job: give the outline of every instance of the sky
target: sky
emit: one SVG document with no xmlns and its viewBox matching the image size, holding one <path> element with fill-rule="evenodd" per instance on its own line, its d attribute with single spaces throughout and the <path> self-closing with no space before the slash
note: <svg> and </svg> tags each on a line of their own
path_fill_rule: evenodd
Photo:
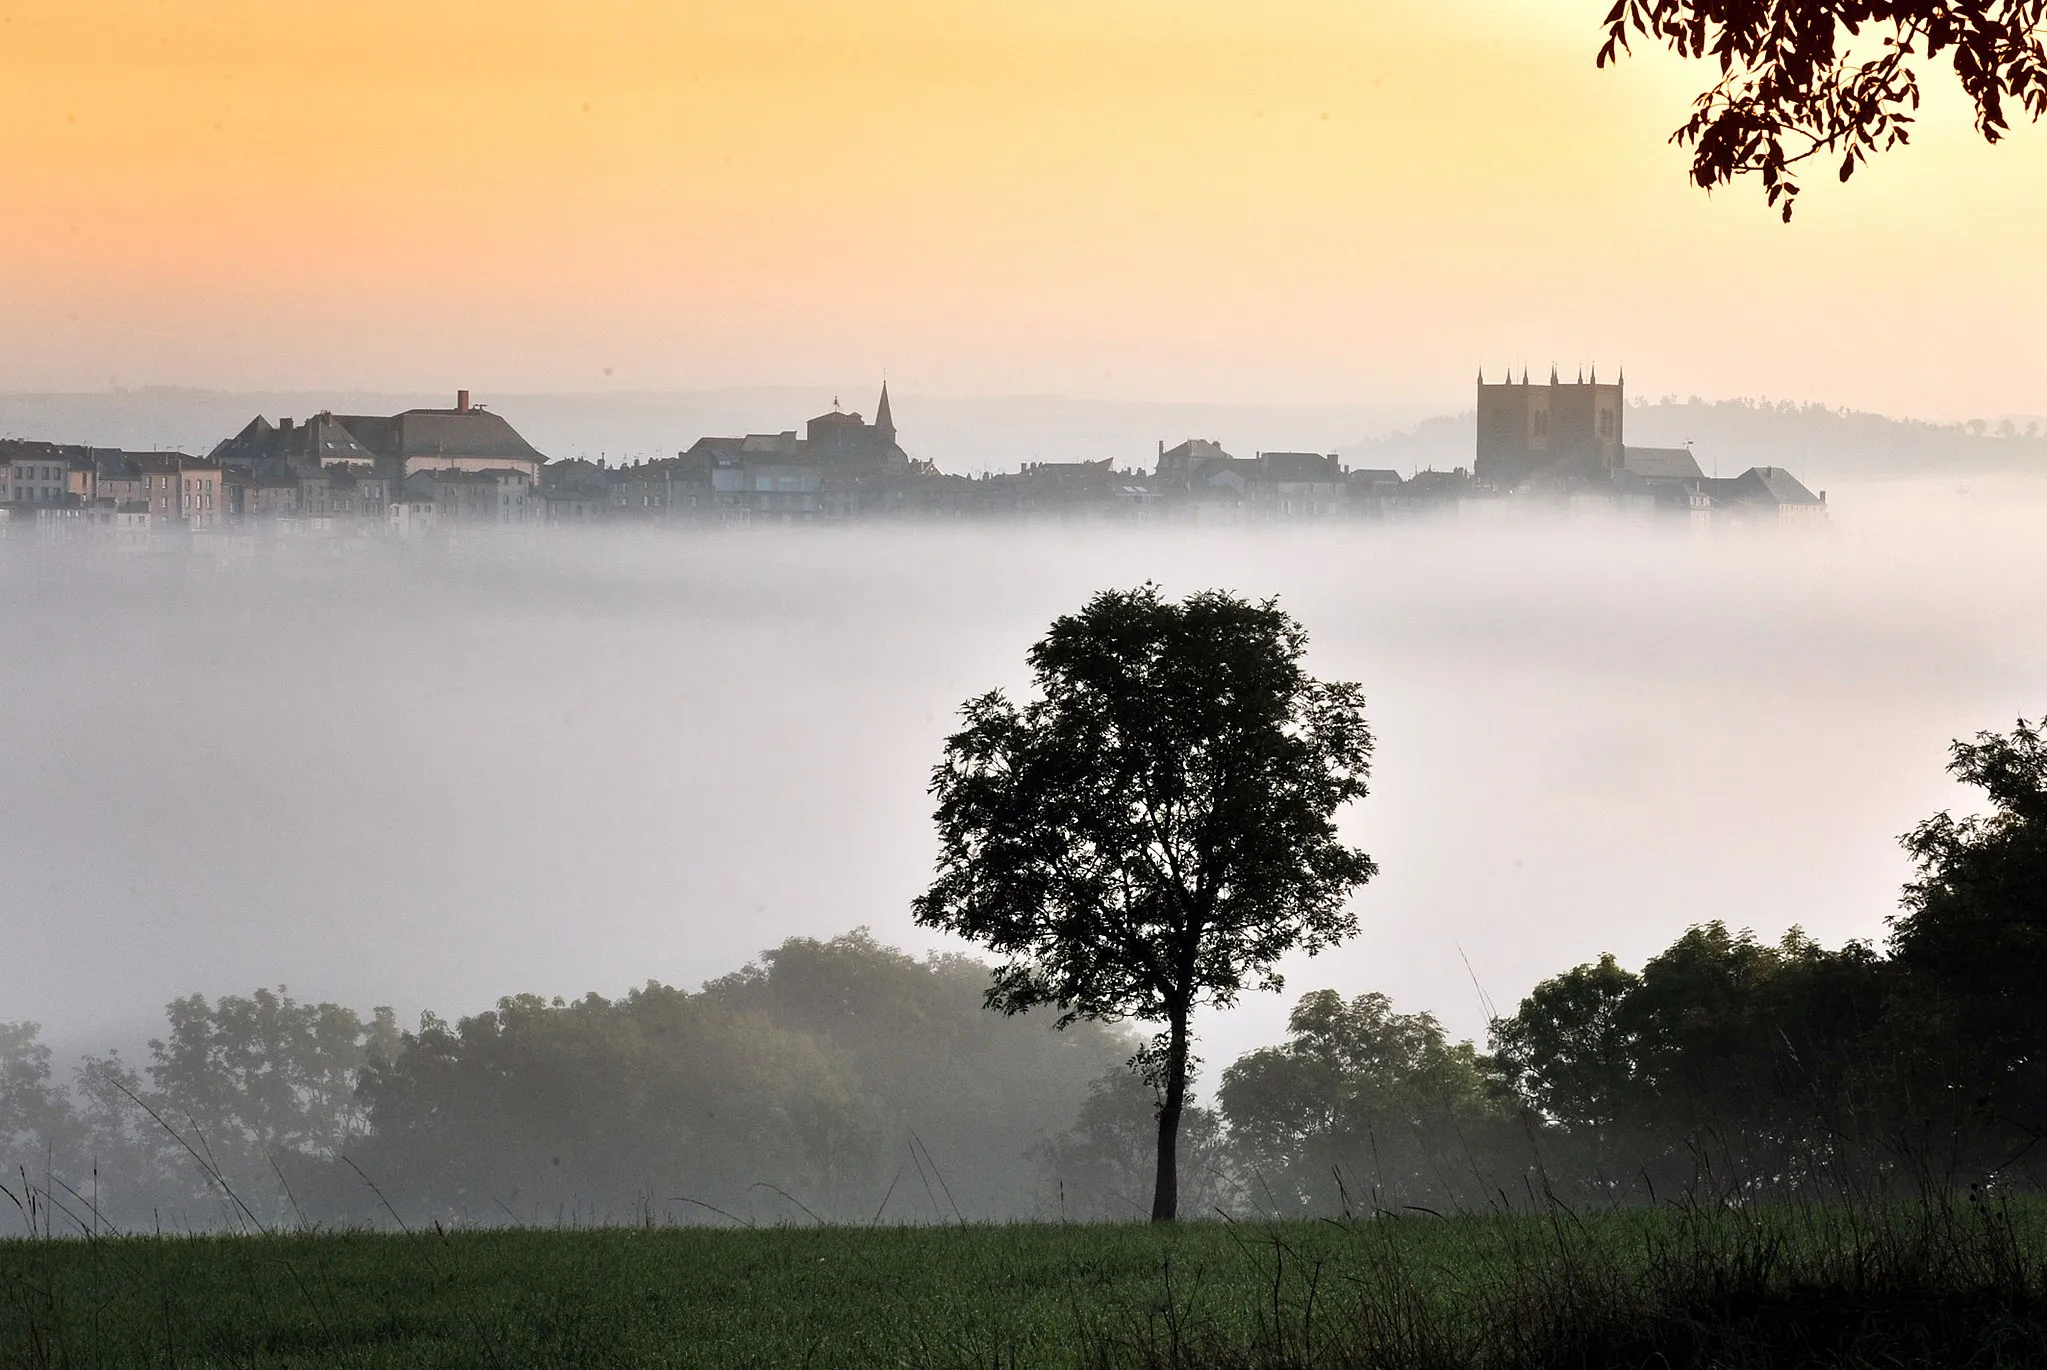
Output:
<svg viewBox="0 0 2047 1370">
<path fill-rule="evenodd" d="M 1685 182 L 1686 153 L 1665 143 L 1706 73 L 1658 54 L 1594 70 L 1603 0 L 1279 0 L 1257 5 L 1201 0 L 635 2 L 508 0 L 0 0 L 0 391 L 142 387 L 513 392 L 890 382 L 923 394 L 1027 394 L 1234 404 L 1451 404 L 1464 398 L 1476 367 L 1614 365 L 1646 393 L 1771 396 L 1945 420 L 2041 412 L 2047 290 L 2036 235 L 2047 214 L 2047 130 L 2025 126 L 1987 149 L 1939 80 L 1916 142 L 1840 186 L 1818 175 L 1786 228 L 1746 185 L 1710 198 Z"/>
</svg>

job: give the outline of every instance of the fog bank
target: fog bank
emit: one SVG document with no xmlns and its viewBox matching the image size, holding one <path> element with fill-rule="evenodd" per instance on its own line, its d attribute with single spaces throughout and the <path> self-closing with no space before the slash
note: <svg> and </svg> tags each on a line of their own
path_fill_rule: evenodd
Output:
<svg viewBox="0 0 2047 1370">
<path fill-rule="evenodd" d="M 1905 870 L 1895 835 L 1959 795 L 1941 774 L 1947 739 L 2040 713 L 2047 698 L 2047 485 L 1976 480 L 1836 489 L 1829 534 L 1707 538 L 1608 526 L 1349 525 L 1306 531 L 968 527 L 540 536 L 463 548 L 211 563 L 0 544 L 0 758 L 0 1019 L 41 1019 L 60 1048 L 128 1040 L 153 1026 L 167 998 L 285 983 L 301 998 L 466 1013 L 510 992 L 614 992 L 650 978 L 691 986 L 796 933 L 828 936 L 861 923 L 900 946 L 937 946 L 907 919 L 933 856 L 924 780 L 962 699 L 1024 682 L 1023 650 L 1093 590 L 1154 579 L 1173 594 L 1214 586 L 1278 597 L 1310 629 L 1312 669 L 1364 682 L 1381 747 L 1373 795 L 1349 821 L 1385 873 L 1359 897 L 1365 932 L 1351 946 L 1293 968 L 1288 991 L 1203 1024 L 1211 1067 L 1276 1036 L 1296 992 L 1380 989 L 1470 1035 L 1483 1030 L 1478 986 L 1504 1009 L 1536 979 L 1608 949 L 1635 961 L 1703 918 L 1773 933 L 1796 922 L 1824 940 L 1879 936 Z"/>
</svg>

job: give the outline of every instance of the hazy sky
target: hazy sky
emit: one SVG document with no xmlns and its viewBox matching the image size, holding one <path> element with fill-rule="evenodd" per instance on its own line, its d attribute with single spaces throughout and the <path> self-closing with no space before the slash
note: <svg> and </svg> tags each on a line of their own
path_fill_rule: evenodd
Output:
<svg viewBox="0 0 2047 1370">
<path fill-rule="evenodd" d="M 926 394 L 1020 392 L 1248 403 L 1410 403 L 1460 400 L 1477 364 L 1622 363 L 1642 391 L 1785 396 L 1944 419 L 2039 411 L 2047 350 L 2038 226 L 2047 219 L 2047 131 L 2025 126 L 1999 150 L 1977 144 L 1940 81 L 1916 144 L 1839 188 L 1820 172 L 1787 230 L 1747 187 L 1712 200 L 1686 186 L 1684 153 L 1665 144 L 1704 71 L 1648 56 L 1601 74 L 1591 65 L 1606 0 L 1237 0 L 639 2 L 526 0 L 0 0 L 0 389 L 141 385 L 509 391 L 778 384 L 881 373 Z"/>
<path fill-rule="evenodd" d="M 172 996 L 286 983 L 302 997 L 473 1013 L 507 992 L 618 993 L 651 977 L 691 987 L 793 934 L 829 936 L 863 923 L 897 945 L 937 946 L 908 921 L 935 855 L 925 783 L 961 701 L 989 687 L 1025 685 L 1024 649 L 1095 589 L 1156 579 L 1174 595 L 1213 585 L 1281 599 L 1309 627 L 1314 671 L 1363 682 L 1380 745 L 1374 792 L 1346 821 L 1384 870 L 1357 900 L 1364 932 L 1344 949 L 1293 969 L 1291 989 L 1383 990 L 1469 1034 L 1484 1026 L 1471 975 L 1508 1007 L 1537 979 L 1611 949 L 1634 964 L 1709 917 L 1774 935 L 1797 922 L 1827 941 L 1881 937 L 1907 867 L 1895 837 L 1942 805 L 1973 803 L 1942 774 L 1949 738 L 2039 715 L 2047 690 L 2043 487 L 2008 478 L 1835 489 L 1831 535 L 1772 538 L 1462 523 L 1287 530 L 929 527 L 528 538 L 452 551 L 318 547 L 216 570 L 206 558 L 92 558 L 18 539 L 0 545 L 0 1019 L 37 1018 L 66 1050 L 140 1039 Z M 1280 1035 L 1292 993 L 1202 1025 L 1212 1065 Z"/>
</svg>

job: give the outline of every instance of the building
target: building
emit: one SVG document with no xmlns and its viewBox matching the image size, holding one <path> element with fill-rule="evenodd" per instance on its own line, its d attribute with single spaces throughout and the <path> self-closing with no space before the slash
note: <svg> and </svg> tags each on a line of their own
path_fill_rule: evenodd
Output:
<svg viewBox="0 0 2047 1370">
<path fill-rule="evenodd" d="M 1478 381 L 1476 479 L 1497 491 L 1510 492 L 1540 486 L 1566 490 L 1574 484 L 1609 481 L 1624 465 L 1624 373 L 1617 383 L 1603 385 L 1581 374 L 1577 381 L 1564 384 L 1553 366 L 1548 384 L 1531 384 L 1525 367 L 1520 380 L 1487 385 L 1481 370 Z"/>
<path fill-rule="evenodd" d="M 1702 478 L 1696 483 L 1699 492 L 1710 499 L 1713 512 L 1733 522 L 1771 524 L 1793 527 L 1816 527 L 1825 525 L 1827 514 L 1824 490 L 1816 495 L 1782 467 L 1751 467 L 1735 478 Z"/>
<path fill-rule="evenodd" d="M 1597 383 L 1596 374 L 1572 383 L 1562 383 L 1554 366 L 1548 384 L 1531 384 L 1525 369 L 1520 380 L 1488 385 L 1479 373 L 1475 483 L 1494 494 L 1535 493 L 1566 497 L 1573 509 L 1602 509 L 1682 516 L 1700 528 L 1718 522 L 1814 526 L 1826 523 L 1825 493 L 1816 496 L 1782 467 L 1754 467 L 1731 479 L 1705 477 L 1690 448 L 1629 447 L 1624 441 L 1625 377 L 1610 386 Z"/>
<path fill-rule="evenodd" d="M 1300 452 L 1262 452 L 1255 459 L 1247 489 L 1254 511 L 1264 518 L 1319 518 L 1335 516 L 1345 511 L 1346 474 L 1337 456 Z"/>
<path fill-rule="evenodd" d="M 502 417 L 471 402 L 469 390 L 459 390 L 452 409 L 413 409 L 389 416 L 319 414 L 302 426 L 287 417 L 274 426 L 260 415 L 209 454 L 225 465 L 254 471 L 266 463 L 284 463 L 301 472 L 325 466 L 354 465 L 373 467 L 382 478 L 394 482 L 425 470 L 516 470 L 534 484 L 547 460 Z"/>
<path fill-rule="evenodd" d="M 209 531 L 221 527 L 227 515 L 226 492 L 221 465 L 211 459 L 176 453 L 144 453 L 131 456 L 140 478 L 142 498 L 156 527 L 181 526 L 192 531 Z"/>
<path fill-rule="evenodd" d="M 338 417 L 323 411 L 301 425 L 288 416 L 274 424 L 259 414 L 236 435 L 218 445 L 208 454 L 226 469 L 252 472 L 284 468 L 303 473 L 334 465 L 358 465 L 368 469 L 375 464 L 376 454 L 361 443 Z"/>
<path fill-rule="evenodd" d="M 865 423 L 859 413 L 841 413 L 835 402 L 833 411 L 807 421 L 804 442 L 808 455 L 814 456 L 828 477 L 892 477 L 907 474 L 911 461 L 898 444 L 887 387 L 883 382 L 873 423 Z"/>
<path fill-rule="evenodd" d="M 0 494 L 8 504 L 31 506 L 58 506 L 89 498 L 92 469 L 89 448 L 40 442 L 0 440 Z"/>
<path fill-rule="evenodd" d="M 94 453 L 94 500 L 110 501 L 115 507 L 146 502 L 141 470 L 133 455 L 119 450 L 101 450 Z"/>
<path fill-rule="evenodd" d="M 140 501 L 120 503 L 102 499 L 83 511 L 86 531 L 94 544 L 123 553 L 136 553 L 148 551 L 152 541 L 151 518 L 148 507 Z"/>
<path fill-rule="evenodd" d="M 873 423 L 837 408 L 809 420 L 800 438 L 796 430 L 739 437 L 703 437 L 678 456 L 676 466 L 661 473 L 664 507 L 674 511 L 680 494 L 693 501 L 708 496 L 712 514 L 722 521 L 787 520 L 854 516 L 887 505 L 893 487 L 919 470 L 899 445 L 887 388 L 884 382 Z M 648 472 L 627 499 L 651 501 L 655 494 Z"/>
<path fill-rule="evenodd" d="M 431 502 L 434 526 L 499 527 L 523 526 L 534 520 L 537 511 L 530 478 L 520 470 L 502 467 L 476 470 L 435 466 L 410 475 L 403 483 L 404 503 Z M 399 515 L 401 523 L 410 521 L 410 514 Z"/>
</svg>

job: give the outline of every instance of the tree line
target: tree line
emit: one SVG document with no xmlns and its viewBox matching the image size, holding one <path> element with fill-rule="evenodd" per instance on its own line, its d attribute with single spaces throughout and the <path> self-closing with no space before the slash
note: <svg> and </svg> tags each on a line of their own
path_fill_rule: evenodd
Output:
<svg viewBox="0 0 2047 1370">
<path fill-rule="evenodd" d="M 174 1001 L 140 1068 L 113 1054 L 87 1057 L 63 1080 L 32 1023 L 0 1024 L 0 1134 L 11 1197 L 37 1191 L 65 1222 L 123 1228 L 520 1222 L 940 1222 L 995 1218 L 1140 1219 L 1151 1213 L 1158 1091 L 1128 1064 L 1143 1044 L 1126 1029 L 1084 1022 L 1056 1032 L 1047 1009 L 1005 1018 L 982 1009 L 991 968 L 967 956 L 911 957 L 859 932 L 828 940 L 793 939 L 695 993 L 653 983 L 614 999 L 517 996 L 455 1022 L 428 1013 L 408 1032 L 389 1013 L 299 1002 L 284 990 Z M 1297 999 L 1284 1041 L 1243 1054 L 1216 1073 L 1207 1103 L 1185 1107 L 1179 1142 L 1181 1210 L 1191 1215 L 1332 1215 L 1528 1204 L 1646 1202 L 1699 1190 L 1764 1198 L 1924 1185 L 2034 1185 L 2047 1106 L 2040 900 L 2047 887 L 2047 752 L 2035 727 L 1958 746 L 1957 772 L 1992 789 L 1993 810 L 1978 819 L 1935 817 L 1907 839 L 1921 867 L 1884 946 L 1823 947 L 1796 931 L 1773 943 L 1715 922 L 1690 929 L 1637 969 L 1604 955 L 1540 982 L 1477 1043 L 1452 1040 L 1432 1014 L 1399 1012 L 1384 994 L 1316 990 Z"/>
</svg>

